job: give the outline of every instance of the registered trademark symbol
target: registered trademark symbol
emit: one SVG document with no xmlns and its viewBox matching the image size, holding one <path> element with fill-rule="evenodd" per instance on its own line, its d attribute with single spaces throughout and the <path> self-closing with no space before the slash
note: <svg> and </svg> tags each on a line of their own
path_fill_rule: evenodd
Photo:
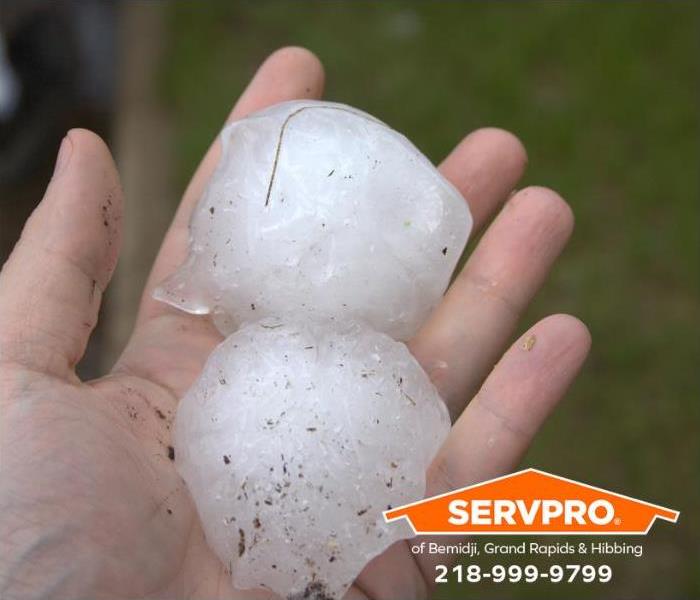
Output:
<svg viewBox="0 0 700 600">
<path fill-rule="evenodd" d="M 621 518 L 617 517 L 614 520 L 614 524 L 616 525 L 620 525 L 621 523 Z"/>
</svg>

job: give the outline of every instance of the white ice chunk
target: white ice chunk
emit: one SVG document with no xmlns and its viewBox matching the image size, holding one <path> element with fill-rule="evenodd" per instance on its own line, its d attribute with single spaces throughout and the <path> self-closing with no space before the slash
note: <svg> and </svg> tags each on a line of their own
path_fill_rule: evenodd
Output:
<svg viewBox="0 0 700 600">
<path fill-rule="evenodd" d="M 284 597 L 340 598 L 367 562 L 397 540 L 412 536 L 405 524 L 383 522 L 382 510 L 423 498 L 426 470 L 450 429 L 449 413 L 431 382 L 404 345 L 357 323 L 317 322 L 267 319 L 246 325 L 223 342 L 211 355 L 201 376 L 179 404 L 174 427 L 175 462 L 195 502 L 209 543 L 232 574 L 233 586 L 240 588 L 268 587 Z"/>
<path fill-rule="evenodd" d="M 466 243 L 473 222 L 464 198 L 405 137 L 366 113 L 342 104 L 304 100 L 280 104 L 227 126 L 221 134 L 222 157 L 191 218 L 190 256 L 182 267 L 156 291 L 156 297 L 189 312 L 199 314 L 214 313 L 216 324 L 227 335 L 243 322 L 292 311 L 359 319 L 397 339 L 409 339 L 440 300 Z"/>
</svg>

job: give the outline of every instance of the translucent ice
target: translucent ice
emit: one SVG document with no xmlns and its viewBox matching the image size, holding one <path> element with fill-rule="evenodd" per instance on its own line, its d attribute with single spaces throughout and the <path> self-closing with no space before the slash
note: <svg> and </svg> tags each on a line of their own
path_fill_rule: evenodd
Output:
<svg viewBox="0 0 700 600">
<path fill-rule="evenodd" d="M 356 322 L 284 320 L 267 319 L 248 324 L 224 341 L 211 355 L 200 378 L 179 405 L 174 428 L 177 467 L 194 498 L 210 545 L 231 571 L 233 584 L 239 588 L 266 587 L 286 597 L 340 598 L 368 561 L 395 541 L 412 535 L 409 529 L 383 523 L 382 510 L 424 497 L 426 469 L 448 432 L 450 424 L 447 410 L 436 390 L 405 346 Z"/>
<path fill-rule="evenodd" d="M 157 298 L 196 314 L 214 313 L 215 321 L 225 335 L 242 323 L 290 311 L 320 313 L 363 320 L 398 340 L 410 337 L 438 302 L 465 245 L 472 224 L 469 209 L 460 194 L 405 137 L 368 114 L 341 104 L 305 100 L 280 104 L 227 126 L 221 134 L 223 150 L 220 162 L 191 218 L 190 254 L 185 264 L 156 291 Z"/>
</svg>

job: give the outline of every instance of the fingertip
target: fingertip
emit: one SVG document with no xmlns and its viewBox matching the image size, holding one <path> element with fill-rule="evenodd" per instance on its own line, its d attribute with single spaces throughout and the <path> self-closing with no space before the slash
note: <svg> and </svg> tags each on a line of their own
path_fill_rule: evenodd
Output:
<svg viewBox="0 0 700 600">
<path fill-rule="evenodd" d="M 65 135 L 70 141 L 75 151 L 79 152 L 83 159 L 101 163 L 108 164 L 116 170 L 112 154 L 106 142 L 96 133 L 90 130 L 81 128 L 72 128 Z"/>
<path fill-rule="evenodd" d="M 319 99 L 322 95 L 325 82 L 325 73 L 321 62 L 315 54 L 305 48 L 294 46 L 288 46 L 275 51 L 264 61 L 229 116 L 229 121 L 239 119 L 251 113 L 279 102 L 297 99 Z"/>
<path fill-rule="evenodd" d="M 570 206 L 562 196 L 552 189 L 542 186 L 532 185 L 518 191 L 507 201 L 507 208 L 514 208 L 523 209 L 532 215 L 536 215 L 539 221 L 549 228 L 552 234 L 564 242 L 569 239 L 573 231 L 575 223 L 574 213 Z"/>
<path fill-rule="evenodd" d="M 507 130 L 497 127 L 484 127 L 476 130 L 466 137 L 472 140 L 478 140 L 480 144 L 483 144 L 499 152 L 507 167 L 511 172 L 519 178 L 524 174 L 529 160 L 526 148 L 520 139 L 513 133 Z"/>
<path fill-rule="evenodd" d="M 561 313 L 550 316 L 549 318 L 555 321 L 560 328 L 567 333 L 572 340 L 587 353 L 592 344 L 592 337 L 589 328 L 582 320 L 575 316 L 565 313 Z"/>
<path fill-rule="evenodd" d="M 474 221 L 474 231 L 479 230 L 498 207 L 504 202 L 524 173 L 527 163 L 527 153 L 524 146 L 517 136 L 503 129 L 492 127 L 478 129 L 465 136 L 440 165 L 440 171 L 462 194 L 469 205 Z"/>
<path fill-rule="evenodd" d="M 70 164 L 67 170 L 71 171 L 71 176 L 76 178 L 76 183 L 92 183 L 95 187 L 109 189 L 111 208 L 116 208 L 115 203 L 120 207 L 122 202 L 122 194 L 120 182 L 115 162 L 107 143 L 97 134 L 91 130 L 80 128 L 72 128 L 66 134 L 65 139 L 69 141 L 71 148 L 71 155 Z"/>
<path fill-rule="evenodd" d="M 73 143 L 82 147 L 87 150 L 91 150 L 99 152 L 103 152 L 110 153 L 107 145 L 101 137 L 96 133 L 88 129 L 82 128 L 70 128 L 66 134 L 66 135 Z"/>
<path fill-rule="evenodd" d="M 546 316 L 535 325 L 521 338 L 523 347 L 526 347 L 529 337 L 540 335 L 548 340 L 556 342 L 556 346 L 563 352 L 572 356 L 572 361 L 581 364 L 588 354 L 592 343 L 592 337 L 589 329 L 583 321 L 572 315 L 563 313 Z"/>
<path fill-rule="evenodd" d="M 310 82 L 314 83 L 318 87 L 314 89 L 310 87 L 305 90 L 310 94 L 314 92 L 320 96 L 322 91 L 325 80 L 325 71 L 322 63 L 315 53 L 304 47 L 298 46 L 286 46 L 275 51 L 264 61 L 263 66 L 279 68 L 286 70 L 297 70 L 305 73 Z"/>
</svg>

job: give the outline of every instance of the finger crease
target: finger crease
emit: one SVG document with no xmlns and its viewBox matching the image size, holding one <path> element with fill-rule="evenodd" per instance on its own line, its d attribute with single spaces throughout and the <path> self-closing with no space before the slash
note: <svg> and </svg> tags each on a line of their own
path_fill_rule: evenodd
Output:
<svg viewBox="0 0 700 600">
<path fill-rule="evenodd" d="M 523 438 L 530 439 L 531 433 L 514 425 L 513 420 L 507 416 L 494 409 L 492 403 L 483 399 L 483 395 L 480 391 L 474 398 L 471 404 L 475 405 L 487 412 L 496 418 L 504 429 L 511 433 Z"/>
<path fill-rule="evenodd" d="M 464 284 L 473 289 L 481 296 L 499 301 L 514 318 L 518 319 L 522 311 L 522 307 L 514 300 L 502 292 L 502 286 L 497 281 L 468 272 L 466 272 L 462 280 Z"/>
</svg>

